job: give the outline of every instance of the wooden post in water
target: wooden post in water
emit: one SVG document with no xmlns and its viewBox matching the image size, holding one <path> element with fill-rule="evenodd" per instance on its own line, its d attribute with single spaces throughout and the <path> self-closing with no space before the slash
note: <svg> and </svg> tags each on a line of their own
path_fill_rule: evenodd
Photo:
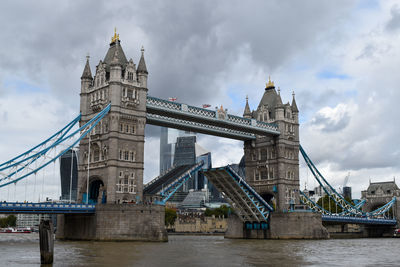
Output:
<svg viewBox="0 0 400 267">
<path fill-rule="evenodd" d="M 39 228 L 40 250 L 41 264 L 52 264 L 53 262 L 54 246 L 54 230 L 52 222 L 49 220 L 42 220 L 40 223 Z"/>
</svg>

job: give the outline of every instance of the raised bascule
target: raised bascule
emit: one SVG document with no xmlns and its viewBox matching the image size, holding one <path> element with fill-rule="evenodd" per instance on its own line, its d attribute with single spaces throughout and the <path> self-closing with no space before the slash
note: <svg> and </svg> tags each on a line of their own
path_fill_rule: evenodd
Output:
<svg viewBox="0 0 400 267">
<path fill-rule="evenodd" d="M 256 110 L 251 111 L 247 97 L 243 117 L 230 114 L 223 107 L 210 110 L 149 96 L 147 85 L 148 73 L 142 47 L 140 61 L 137 66 L 132 59 L 128 61 L 121 46 L 119 35 L 115 32 L 105 57 L 99 61 L 93 76 L 88 57 L 81 78 L 80 115 L 58 132 L 32 149 L 0 165 L 0 187 L 14 184 L 37 172 L 57 159 L 79 143 L 78 180 L 78 204 L 41 204 L 1 203 L 0 212 L 58 213 L 57 237 L 63 239 L 90 240 L 132 240 L 165 241 L 167 236 L 164 224 L 164 204 L 195 172 L 202 169 L 207 177 L 230 203 L 236 213 L 228 218 L 228 230 L 225 237 L 236 238 L 328 238 L 329 234 L 322 223 L 334 223 L 338 224 L 355 223 L 386 230 L 396 226 L 396 214 L 400 211 L 394 196 L 387 204 L 372 211 L 366 211 L 361 207 L 365 202 L 353 205 L 336 192 L 318 170 L 300 145 L 299 138 L 299 113 L 294 94 L 291 103 L 283 103 L 280 93 L 270 78 L 266 85 L 263 96 Z M 244 141 L 245 177 L 241 177 L 229 166 L 205 170 L 202 162 L 172 169 L 145 185 L 143 183 L 145 124 L 158 125 Z M 300 154 L 327 195 L 341 211 L 335 213 L 313 202 L 308 195 L 300 191 L 299 174 L 299 158 Z M 55 150 L 67 141 L 71 142 L 59 152 Z M 80 128 L 75 131 L 71 130 L 78 122 Z"/>
</svg>

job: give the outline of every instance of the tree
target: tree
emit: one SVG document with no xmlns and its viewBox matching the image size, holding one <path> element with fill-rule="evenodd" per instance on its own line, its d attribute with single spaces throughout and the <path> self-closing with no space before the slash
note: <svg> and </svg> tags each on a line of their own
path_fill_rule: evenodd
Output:
<svg viewBox="0 0 400 267">
<path fill-rule="evenodd" d="M 342 208 L 339 204 L 338 206 L 333 199 L 328 196 L 330 195 L 325 195 L 325 196 L 320 198 L 317 202 L 318 205 L 326 210 L 331 212 L 332 213 L 340 213 L 342 212 Z M 346 201 L 353 205 L 355 205 L 354 204 L 351 199 L 347 198 L 345 198 Z"/>
<path fill-rule="evenodd" d="M 0 227 L 3 228 L 8 227 L 12 227 L 16 226 L 16 221 L 17 219 L 15 215 L 9 215 L 9 216 L 2 218 L 0 218 Z"/>
<path fill-rule="evenodd" d="M 16 223 L 17 217 L 14 215 L 9 215 L 7 218 L 7 222 L 8 226 L 13 227 L 17 226 L 16 225 Z"/>
<path fill-rule="evenodd" d="M 177 214 L 175 209 L 167 208 L 166 206 L 165 211 L 165 225 L 167 226 L 174 225 L 175 221 L 177 217 Z"/>
<path fill-rule="evenodd" d="M 231 214 L 232 213 L 231 208 L 225 205 L 222 205 L 222 206 L 218 208 L 212 209 L 207 208 L 204 214 L 206 217 L 210 217 L 213 215 L 217 217 L 222 217 L 227 218 L 229 214 Z"/>
</svg>

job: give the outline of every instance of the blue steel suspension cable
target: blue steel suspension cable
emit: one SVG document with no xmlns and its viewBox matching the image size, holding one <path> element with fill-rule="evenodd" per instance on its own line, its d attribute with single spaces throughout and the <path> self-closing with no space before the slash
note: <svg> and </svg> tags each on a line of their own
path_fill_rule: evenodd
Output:
<svg viewBox="0 0 400 267">
<path fill-rule="evenodd" d="M 12 173 L 7 176 L 0 179 L 0 182 L 6 179 L 11 177 L 15 174 L 22 170 L 27 166 L 31 164 L 50 150 L 63 142 L 68 139 L 72 137 L 77 133 L 83 129 L 84 129 L 94 121 L 98 119 L 100 117 L 102 118 L 109 110 L 109 106 L 108 106 L 104 109 L 93 118 L 87 122 L 87 123 L 71 134 L 66 137 L 63 138 L 58 140 L 50 146 L 47 148 L 39 152 L 32 156 L 31 157 L 31 158 L 35 156 L 36 156 L 32 161 L 25 164 L 24 166 Z M 97 120 L 96 125 L 98 122 Z"/>
<path fill-rule="evenodd" d="M 360 210 L 360 209 L 365 202 L 366 201 L 359 203 L 361 205 L 354 205 L 354 206 L 346 200 L 339 194 L 336 191 L 326 180 L 318 170 L 312 162 L 311 160 L 305 152 L 303 148 L 300 145 L 300 150 L 307 164 L 314 176 L 318 182 L 329 196 L 331 198 L 344 210 L 341 214 L 348 214 L 368 216 L 377 216 L 382 214 L 388 210 L 392 207 L 396 200 L 395 196 L 390 202 L 387 203 L 383 206 L 373 211 L 369 212 L 366 213 Z M 318 178 L 313 169 L 314 169 L 328 186 L 335 194 L 335 195 L 340 197 L 343 201 L 351 207 L 356 210 L 360 212 L 359 213 L 355 213 L 354 211 L 349 210 L 341 205 L 341 204 L 337 202 L 337 200 L 333 197 L 331 195 Z"/>
<path fill-rule="evenodd" d="M 42 165 L 38 168 L 18 178 L 8 182 L 0 185 L 0 188 L 16 182 L 42 169 L 46 166 L 60 157 L 64 154 L 71 148 L 74 146 L 90 132 L 105 115 L 109 112 L 111 105 L 109 104 L 100 112 L 94 117 L 78 129 L 66 137 L 56 141 L 52 146 L 47 149 L 46 148 L 46 152 L 52 148 L 71 138 L 81 131 L 84 130 L 80 137 L 71 145 L 64 150 L 55 157 L 46 163 Z M 6 177 L 0 179 L 0 182 L 6 179 L 19 172 L 21 169 L 17 169 L 14 173 L 11 174 Z M 37 159 L 36 157 L 31 163 Z M 87 129 L 85 128 L 90 127 Z"/>
<path fill-rule="evenodd" d="M 78 115 L 75 119 L 70 122 L 63 128 L 44 141 L 34 147 L 23 153 L 17 156 L 12 159 L 0 164 L 0 167 L 9 164 L 14 161 L 30 153 L 34 150 L 42 146 L 48 142 L 61 133 L 66 132 L 58 138 L 58 140 L 64 136 L 77 122 L 79 122 L 81 115 Z M 1 171 L 10 167 L 11 167 L 16 164 L 19 164 L 21 161 L 18 162 L 12 165 L 6 167 L 0 168 L 0 172 Z M 26 158 L 25 160 L 26 160 L 30 158 Z M 32 157 L 31 155 L 30 159 Z"/>
<path fill-rule="evenodd" d="M 314 177 L 331 199 L 344 210 L 348 211 L 350 213 L 355 215 L 364 214 L 361 210 L 357 208 L 350 203 L 339 194 L 336 191 L 327 181 L 315 166 L 311 160 L 305 152 L 301 145 L 300 146 L 300 151 L 307 165 L 311 171 L 314 176 Z M 337 199 L 332 196 L 332 195 L 323 184 L 318 177 L 320 177 L 329 188 L 334 194 L 336 196 L 341 200 L 345 203 L 344 204 L 349 206 L 349 208 L 345 207 L 340 203 L 339 203 Z"/>
</svg>

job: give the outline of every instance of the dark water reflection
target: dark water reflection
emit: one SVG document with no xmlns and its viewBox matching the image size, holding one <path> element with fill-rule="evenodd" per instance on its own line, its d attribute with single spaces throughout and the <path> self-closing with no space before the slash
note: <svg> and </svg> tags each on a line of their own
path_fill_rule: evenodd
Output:
<svg viewBox="0 0 400 267">
<path fill-rule="evenodd" d="M 225 239 L 220 236 L 170 236 L 168 243 L 122 242 L 63 242 L 57 241 L 55 245 L 55 262 L 53 266 L 188 266 L 192 267 L 199 266 L 400 266 L 400 239 L 350 239 L 328 240 L 235 240 Z M 0 234 L 0 266 L 40 266 L 39 243 L 38 234 Z"/>
</svg>

